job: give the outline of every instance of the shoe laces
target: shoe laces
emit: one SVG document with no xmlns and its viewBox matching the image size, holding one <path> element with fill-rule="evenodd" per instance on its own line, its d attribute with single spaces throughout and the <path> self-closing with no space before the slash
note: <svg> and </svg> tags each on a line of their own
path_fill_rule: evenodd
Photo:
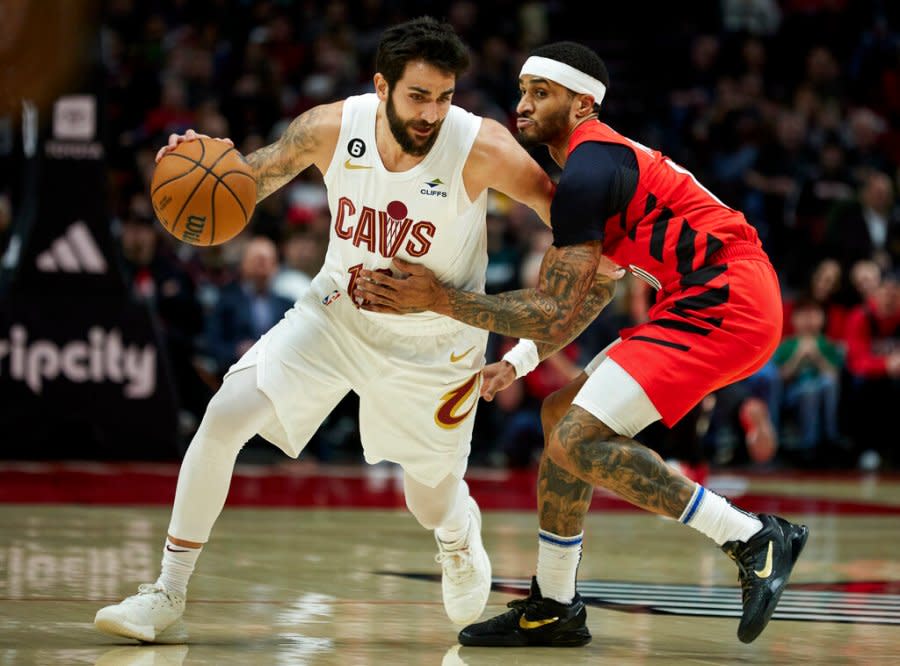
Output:
<svg viewBox="0 0 900 666">
<path fill-rule="evenodd" d="M 128 598 L 129 601 L 137 601 L 143 597 L 156 597 L 153 600 L 156 605 L 165 604 L 174 605 L 176 601 L 175 597 L 170 593 L 161 585 L 157 583 L 148 583 L 139 585 L 138 593 Z"/>
<path fill-rule="evenodd" d="M 734 561 L 738 568 L 738 580 L 742 582 L 746 580 L 750 580 L 750 571 L 754 569 L 753 553 L 750 548 L 745 547 L 738 549 L 730 549 L 726 551 L 727 555 Z M 739 550 L 741 552 L 735 552 Z"/>
<path fill-rule="evenodd" d="M 435 555 L 435 561 L 442 565 L 444 571 L 450 578 L 456 582 L 460 582 L 472 576 L 475 572 L 475 568 L 472 563 L 472 557 L 471 550 L 467 547 L 451 550 L 444 550 L 442 547 L 439 552 Z"/>
<path fill-rule="evenodd" d="M 527 617 L 539 617 L 545 613 L 542 612 L 541 603 L 544 599 L 540 597 L 535 597 L 530 594 L 528 597 L 513 600 L 507 603 L 507 607 L 512 609 Z"/>
</svg>

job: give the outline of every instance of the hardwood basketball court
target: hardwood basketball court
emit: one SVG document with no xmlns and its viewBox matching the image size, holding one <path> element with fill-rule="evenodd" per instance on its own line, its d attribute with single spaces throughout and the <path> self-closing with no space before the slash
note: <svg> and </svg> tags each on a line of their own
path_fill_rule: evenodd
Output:
<svg viewBox="0 0 900 666">
<path fill-rule="evenodd" d="M 0 664 L 186 665 L 191 664 L 637 664 L 898 664 L 900 654 L 900 478 L 893 476 L 712 475 L 709 485 L 751 510 L 776 512 L 811 526 L 810 539 L 772 623 L 755 643 L 746 646 L 735 638 L 740 599 L 736 568 L 708 539 L 678 524 L 636 510 L 599 492 L 586 526 L 585 552 L 579 573 L 579 590 L 589 603 L 589 624 L 595 640 L 584 649 L 460 649 L 454 628 L 444 614 L 433 539 L 404 509 L 399 479 L 392 467 L 316 468 L 303 465 L 239 467 L 227 505 L 191 581 L 186 616 L 191 638 L 186 646 L 147 646 L 97 633 L 91 624 L 96 609 L 135 592 L 139 583 L 156 580 L 177 467 L 162 465 L 32 464 L 5 463 L 0 472 Z M 484 540 L 493 563 L 494 589 L 483 619 L 502 611 L 506 602 L 522 595 L 537 561 L 534 472 L 470 471 L 471 492 L 483 506 Z"/>
</svg>

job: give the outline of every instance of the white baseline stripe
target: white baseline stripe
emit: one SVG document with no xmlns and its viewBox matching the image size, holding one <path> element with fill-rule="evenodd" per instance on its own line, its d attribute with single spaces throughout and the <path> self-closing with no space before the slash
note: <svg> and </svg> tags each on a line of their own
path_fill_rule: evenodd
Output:
<svg viewBox="0 0 900 666">
<path fill-rule="evenodd" d="M 629 590 L 588 590 L 579 586 L 579 591 L 583 594 L 631 597 L 641 597 L 690 601 L 699 600 L 740 600 L 740 590 L 712 594 L 700 593 L 691 595 L 677 592 Z M 875 595 L 868 597 L 857 597 L 829 596 L 792 592 L 788 589 L 781 598 L 799 603 L 821 602 L 831 605 L 838 604 L 885 607 L 886 608 L 900 608 L 900 602 L 893 600 L 884 600 Z"/>
<path fill-rule="evenodd" d="M 829 615 L 812 613 L 802 613 L 785 615 L 776 610 L 773 615 L 773 619 L 785 620 L 811 620 L 829 622 L 838 622 L 859 623 L 860 618 L 841 615 L 837 614 L 833 615 Z M 702 609 L 688 608 L 674 608 L 658 607 L 658 610 L 674 613 L 689 615 L 711 615 L 711 613 L 706 613 Z M 894 625 L 895 624 L 900 625 L 900 619 L 874 617 L 870 620 L 875 623 Z M 742 612 L 737 611 L 733 612 L 716 612 L 714 615 L 724 617 L 740 617 Z"/>
<path fill-rule="evenodd" d="M 638 605 L 659 608 L 705 609 L 713 611 L 741 610 L 741 604 L 722 601 L 712 601 L 698 600 L 693 602 L 686 599 L 683 603 L 670 599 L 662 599 L 658 600 L 614 597 L 592 597 L 607 603 L 619 605 Z M 860 609 L 837 607 L 832 605 L 822 604 L 788 603 L 782 599 L 778 606 L 778 611 L 788 614 L 807 613 L 813 611 L 821 611 L 828 614 L 833 609 L 835 614 L 840 614 L 857 617 L 886 618 L 895 618 L 900 620 L 900 609 L 886 609 L 872 608 Z"/>
</svg>

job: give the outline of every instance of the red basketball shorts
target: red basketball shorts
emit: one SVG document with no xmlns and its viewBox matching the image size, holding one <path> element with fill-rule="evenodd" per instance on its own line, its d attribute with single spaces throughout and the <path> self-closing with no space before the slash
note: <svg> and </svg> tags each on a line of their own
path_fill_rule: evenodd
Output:
<svg viewBox="0 0 900 666">
<path fill-rule="evenodd" d="M 657 303 L 650 309 L 648 322 L 620 331 L 622 341 L 611 348 L 607 354 L 640 384 L 667 426 L 672 426 L 707 395 L 722 387 L 751 375 L 765 364 L 780 341 L 783 317 L 781 294 L 777 275 L 762 249 L 748 243 L 730 246 L 720 251 L 714 263 L 685 276 L 677 291 L 659 294 Z"/>
</svg>

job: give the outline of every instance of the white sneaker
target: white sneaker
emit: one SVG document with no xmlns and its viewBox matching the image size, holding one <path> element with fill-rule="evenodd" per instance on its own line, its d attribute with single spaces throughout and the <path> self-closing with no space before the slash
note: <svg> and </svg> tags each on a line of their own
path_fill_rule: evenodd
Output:
<svg viewBox="0 0 900 666">
<path fill-rule="evenodd" d="M 477 503 L 470 496 L 469 501 L 470 520 L 467 536 L 459 542 L 452 544 L 445 544 L 436 538 L 439 550 L 435 558 L 443 567 L 442 583 L 443 601 L 447 616 L 457 625 L 468 625 L 480 617 L 486 605 L 491 590 L 492 576 L 490 560 L 483 546 L 480 532 L 481 526 L 481 516 Z"/>
<path fill-rule="evenodd" d="M 185 599 L 179 595 L 167 592 L 161 584 L 140 584 L 138 594 L 129 597 L 117 604 L 104 607 L 96 613 L 94 624 L 99 631 L 112 635 L 133 638 L 144 642 L 157 643 L 184 643 L 187 639 L 187 632 L 182 617 L 185 607 Z"/>
</svg>

